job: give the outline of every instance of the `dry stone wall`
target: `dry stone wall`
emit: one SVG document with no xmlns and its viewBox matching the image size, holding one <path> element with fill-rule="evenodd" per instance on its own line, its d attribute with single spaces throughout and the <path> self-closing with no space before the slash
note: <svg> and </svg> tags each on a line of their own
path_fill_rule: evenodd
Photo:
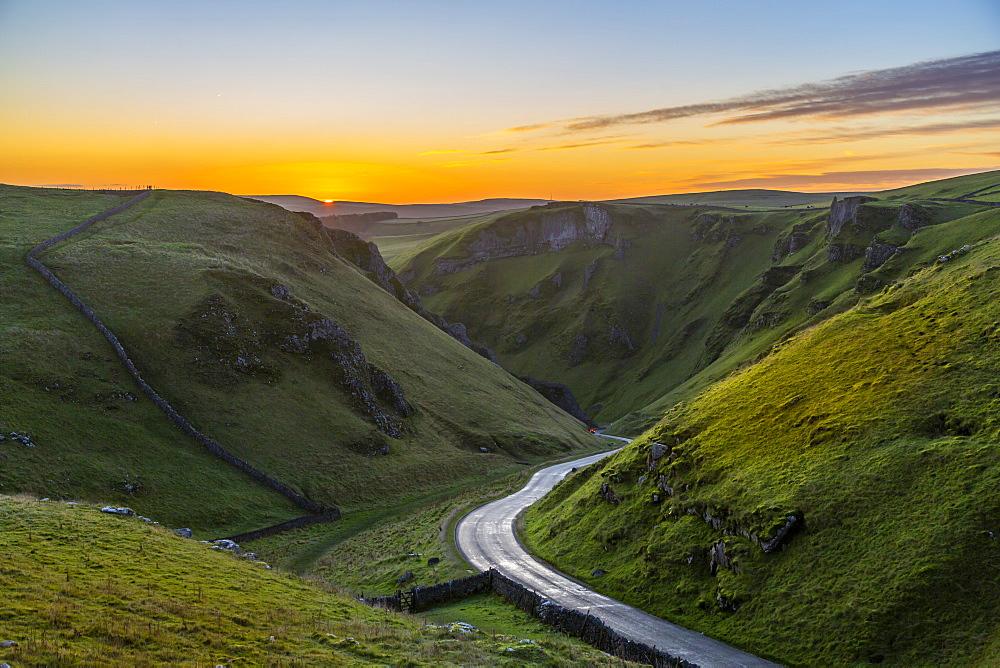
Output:
<svg viewBox="0 0 1000 668">
<path fill-rule="evenodd" d="M 96 215 L 70 230 L 47 240 L 32 248 L 26 256 L 26 263 L 41 274 L 52 286 L 66 297 L 96 328 L 107 339 L 130 374 L 142 390 L 168 417 L 179 428 L 216 456 L 239 469 L 255 479 L 277 491 L 299 506 L 315 514 L 314 519 L 304 524 L 339 519 L 340 511 L 336 508 L 328 508 L 320 505 L 295 492 L 290 487 L 271 477 L 224 449 L 214 440 L 200 432 L 145 381 L 119 339 L 81 299 L 43 264 L 36 258 L 40 253 L 83 232 L 96 223 L 104 220 L 147 198 L 150 191 L 145 191 L 123 204 Z M 272 529 L 271 533 L 277 533 L 273 526 L 259 531 Z"/>
</svg>

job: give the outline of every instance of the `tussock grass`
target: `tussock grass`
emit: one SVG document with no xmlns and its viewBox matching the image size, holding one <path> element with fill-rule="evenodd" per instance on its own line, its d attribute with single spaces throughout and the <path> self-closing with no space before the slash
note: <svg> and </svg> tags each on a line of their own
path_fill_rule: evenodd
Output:
<svg viewBox="0 0 1000 668">
<path fill-rule="evenodd" d="M 15 640 L 19 646 L 0 650 L 0 660 L 15 666 L 130 666 L 227 664 L 242 665 L 334 666 L 377 665 L 414 666 L 463 665 L 523 665 L 525 661 L 550 665 L 618 665 L 603 654 L 559 635 L 541 636 L 535 644 L 515 645 L 517 638 L 504 638 L 481 632 L 463 633 L 425 627 L 420 619 L 369 608 L 324 585 L 264 567 L 137 520 L 107 515 L 88 505 L 71 506 L 22 496 L 0 496 L 0 556 L 0 586 L 4 593 L 0 619 L 0 640 Z"/>
</svg>

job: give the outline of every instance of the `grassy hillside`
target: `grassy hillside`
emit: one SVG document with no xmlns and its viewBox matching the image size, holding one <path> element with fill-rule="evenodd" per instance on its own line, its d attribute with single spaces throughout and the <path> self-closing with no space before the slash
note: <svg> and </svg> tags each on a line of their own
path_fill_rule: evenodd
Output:
<svg viewBox="0 0 1000 668">
<path fill-rule="evenodd" d="M 699 206 L 562 203 L 511 213 L 445 233 L 395 258 L 393 266 L 423 294 L 428 308 L 468 325 L 471 338 L 493 349 L 504 366 L 515 372 L 567 384 L 598 421 L 622 420 L 619 431 L 636 433 L 657 420 L 663 411 L 760 356 L 785 337 L 850 307 L 861 297 L 979 237 L 977 223 L 956 227 L 957 232 L 931 233 L 939 226 L 986 210 L 986 206 L 932 201 L 893 194 L 893 199 L 861 202 L 835 231 L 830 226 L 830 209 L 736 212 Z M 582 226 L 587 208 L 599 205 L 611 221 L 608 228 L 587 233 Z M 975 175 L 966 184 L 971 189 L 990 176 Z M 561 224 L 569 237 L 561 240 L 552 235 Z"/>
<path fill-rule="evenodd" d="M 776 345 L 767 356 L 667 411 L 658 424 L 625 450 L 562 484 L 527 515 L 527 538 L 543 557 L 604 592 L 721 639 L 788 664 L 996 665 L 1000 658 L 1000 582 L 996 565 L 1000 550 L 1000 329 L 1000 212 L 990 211 L 920 230 L 910 243 L 932 249 L 967 243 L 972 247 L 947 262 L 922 263 L 914 249 L 903 266 L 884 265 L 886 287 L 849 309 Z M 596 567 L 609 571 L 601 578 L 591 577 Z"/>
<path fill-rule="evenodd" d="M 118 335 L 146 378 L 175 408 L 230 451 L 316 501 L 352 512 L 494 479 L 522 467 L 515 461 L 535 461 L 589 445 L 585 429 L 531 390 L 417 316 L 332 253 L 325 237 L 300 217 L 277 207 L 214 193 L 156 192 L 143 202 L 42 255 L 40 259 L 77 292 Z M 286 500 L 219 461 L 174 427 L 138 390 L 103 339 L 69 303 L 23 263 L 23 255 L 35 244 L 123 200 L 114 195 L 3 186 L 0 190 L 3 319 L 0 343 L 0 432 L 30 433 L 33 448 L 7 437 L 0 444 L 0 491 L 126 503 L 173 526 L 191 526 L 204 536 L 254 528 L 303 513 Z M 393 387 L 399 387 L 410 412 L 400 410 Z M 335 323 L 349 340 L 345 344 L 327 321 Z"/>
<path fill-rule="evenodd" d="M 45 502 L 26 497 L 0 496 L 0 554 L 0 588 L 4 593 L 0 619 L 0 641 L 15 641 L 18 646 L 0 649 L 0 661 L 15 666 L 74 666 L 235 665 L 346 666 L 369 665 L 419 666 L 462 665 L 621 665 L 618 661 L 567 637 L 545 631 L 512 608 L 500 611 L 510 618 L 502 628 L 517 628 L 518 636 L 425 627 L 423 620 L 370 608 L 324 586 L 260 565 L 134 519 L 102 514 L 93 506 Z M 470 620 L 457 605 L 455 611 L 436 613 L 435 624 Z"/>
</svg>

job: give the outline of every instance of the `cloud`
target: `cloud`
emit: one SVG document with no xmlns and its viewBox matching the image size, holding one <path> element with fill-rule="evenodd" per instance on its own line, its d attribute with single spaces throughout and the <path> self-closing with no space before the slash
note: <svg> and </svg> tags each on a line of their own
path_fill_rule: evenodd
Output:
<svg viewBox="0 0 1000 668">
<path fill-rule="evenodd" d="M 612 138 L 600 138 L 596 139 L 590 139 L 584 142 L 541 147 L 536 150 L 547 151 L 570 150 L 604 145 L 621 143 L 622 139 Z"/>
<path fill-rule="evenodd" d="M 654 142 L 623 147 L 626 150 L 643 150 L 663 148 L 683 146 L 700 146 L 721 143 L 717 140 L 703 139 L 701 140 L 682 140 Z"/>
<path fill-rule="evenodd" d="M 508 148 L 503 149 L 499 149 L 487 151 L 481 153 L 478 155 L 493 155 L 511 153 L 516 152 L 520 149 Z"/>
<path fill-rule="evenodd" d="M 456 150 L 432 150 L 430 151 L 426 151 L 419 154 L 421 156 L 431 155 L 450 154 L 456 154 L 460 152 Z"/>
<path fill-rule="evenodd" d="M 824 81 L 760 91 L 718 101 L 662 108 L 628 114 L 595 116 L 509 128 L 507 132 L 528 132 L 557 127 L 570 132 L 587 132 L 628 125 L 662 123 L 685 118 L 726 114 L 716 125 L 738 124 L 780 119 L 836 119 L 890 113 L 947 109 L 994 109 L 1000 102 L 1000 50 L 953 58 L 922 62 L 900 67 L 856 73 Z"/>
<path fill-rule="evenodd" d="M 927 135 L 945 134 L 959 132 L 990 130 L 1000 130 L 1000 119 L 979 119 L 950 122 L 944 122 L 902 127 L 872 127 L 846 130 L 835 129 L 823 131 L 787 135 L 787 139 L 771 142 L 771 145 L 798 145 L 806 143 L 825 143 L 855 141 L 883 138 L 888 136 Z"/>
<path fill-rule="evenodd" d="M 973 152 L 953 151 L 949 153 L 959 155 L 982 156 L 997 158 L 1000 158 L 1000 152 Z"/>
<path fill-rule="evenodd" d="M 817 174 L 770 174 L 738 179 L 710 181 L 701 179 L 717 177 L 717 175 L 688 179 L 688 183 L 704 188 L 749 188 L 772 187 L 787 188 L 791 187 L 812 188 L 828 186 L 859 190 L 875 190 L 965 175 L 985 171 L 981 169 L 946 169 L 933 168 L 927 169 L 872 170 L 862 171 L 824 172 Z"/>
</svg>

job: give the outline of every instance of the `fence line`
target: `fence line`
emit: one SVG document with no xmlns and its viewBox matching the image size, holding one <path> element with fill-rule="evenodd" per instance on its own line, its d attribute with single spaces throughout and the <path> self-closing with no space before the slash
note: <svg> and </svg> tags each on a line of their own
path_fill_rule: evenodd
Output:
<svg viewBox="0 0 1000 668">
<path fill-rule="evenodd" d="M 142 391 L 161 409 L 176 426 L 216 456 L 246 473 L 250 476 L 280 493 L 297 505 L 316 514 L 258 530 L 272 532 L 262 535 L 270 535 L 280 532 L 274 528 L 299 521 L 310 520 L 294 526 L 302 526 L 318 522 L 340 519 L 340 510 L 334 507 L 328 508 L 320 505 L 295 492 L 286 485 L 264 473 L 226 450 L 215 441 L 200 432 L 145 381 L 118 338 L 82 300 L 44 265 L 36 258 L 40 253 L 83 232 L 93 225 L 118 213 L 148 197 L 150 191 L 144 191 L 123 204 L 93 216 L 74 228 L 44 241 L 31 249 L 26 256 L 26 264 L 40 273 L 52 286 L 66 297 L 97 329 L 111 344 L 118 356 Z"/>
<path fill-rule="evenodd" d="M 670 655 L 649 645 L 628 639 L 588 612 L 584 613 L 558 605 L 492 568 L 482 573 L 428 587 L 416 587 L 408 591 L 398 591 L 393 595 L 360 599 L 369 605 L 397 611 L 418 612 L 452 600 L 464 598 L 485 591 L 492 591 L 513 605 L 559 631 L 579 638 L 598 649 L 628 661 L 643 663 L 659 668 L 697 668 L 697 664 Z"/>
</svg>

